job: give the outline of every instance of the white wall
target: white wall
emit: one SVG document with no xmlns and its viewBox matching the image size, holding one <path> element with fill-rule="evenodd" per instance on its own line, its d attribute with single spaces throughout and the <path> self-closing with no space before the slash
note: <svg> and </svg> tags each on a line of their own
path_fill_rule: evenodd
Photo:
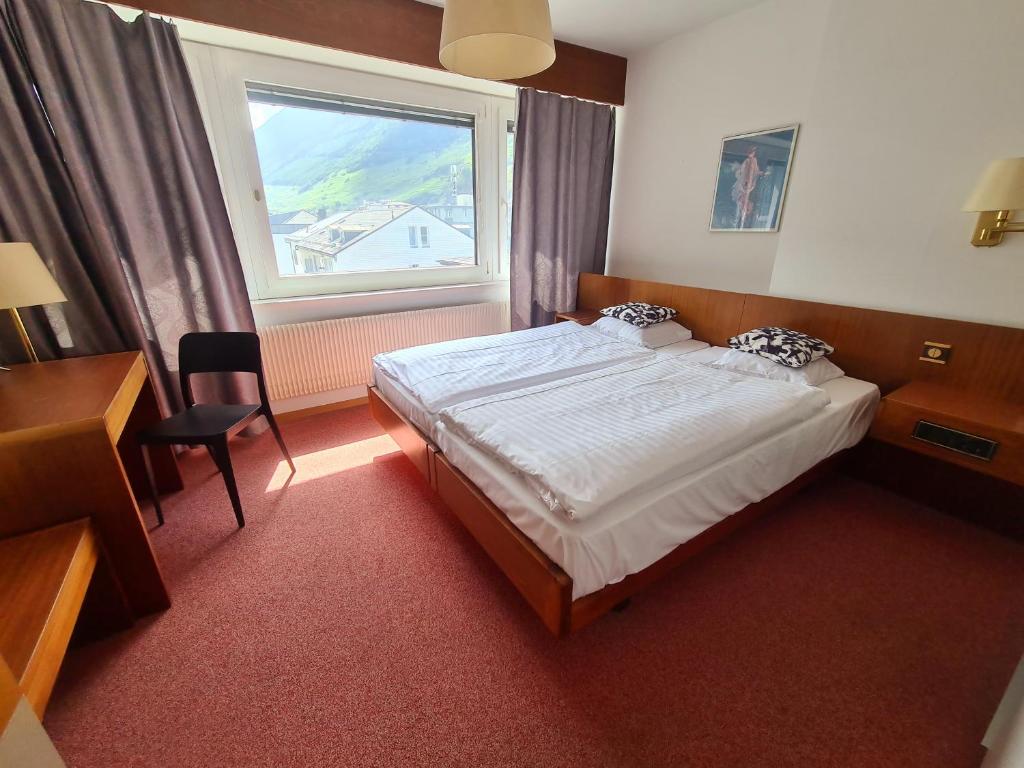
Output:
<svg viewBox="0 0 1024 768">
<path fill-rule="evenodd" d="M 666 42 L 628 59 L 626 105 L 619 124 L 608 270 L 610 274 L 746 292 L 768 292 L 779 235 L 772 233 L 710 233 L 709 221 L 722 137 L 804 121 L 827 13 L 827 3 L 820 0 L 771 0 Z M 794 171 L 790 186 L 799 182 Z"/>
<path fill-rule="evenodd" d="M 1024 90 L 1019 84 L 1024 65 L 1024 20 L 1017 0 L 773 0 L 671 40 L 630 59 L 613 210 L 609 273 L 734 290 L 773 294 L 1024 327 L 1024 235 L 1008 236 L 1000 247 L 976 250 L 969 243 L 975 216 L 958 210 L 988 160 L 1024 154 Z M 707 232 L 719 143 L 722 136 L 799 121 L 801 128 L 780 234 Z"/>
</svg>

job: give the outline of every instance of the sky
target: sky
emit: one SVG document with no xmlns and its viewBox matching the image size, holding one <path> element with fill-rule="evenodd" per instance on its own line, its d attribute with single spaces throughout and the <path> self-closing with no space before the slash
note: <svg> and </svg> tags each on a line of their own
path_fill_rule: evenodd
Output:
<svg viewBox="0 0 1024 768">
<path fill-rule="evenodd" d="M 274 105 L 250 102 L 249 107 L 252 124 L 254 130 L 259 128 L 272 117 L 284 108 L 282 105 Z"/>
</svg>

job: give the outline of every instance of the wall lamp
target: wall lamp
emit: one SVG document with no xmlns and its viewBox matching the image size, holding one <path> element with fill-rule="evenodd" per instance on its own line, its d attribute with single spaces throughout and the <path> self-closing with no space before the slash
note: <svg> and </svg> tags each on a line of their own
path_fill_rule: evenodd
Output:
<svg viewBox="0 0 1024 768">
<path fill-rule="evenodd" d="M 995 246 L 1002 242 L 1005 232 L 1024 232 L 1024 222 L 1013 222 L 1010 217 L 1015 210 L 1024 210 L 1024 156 L 993 161 L 983 174 L 972 194 L 964 205 L 963 211 L 979 213 L 971 243 L 975 246 Z"/>
</svg>

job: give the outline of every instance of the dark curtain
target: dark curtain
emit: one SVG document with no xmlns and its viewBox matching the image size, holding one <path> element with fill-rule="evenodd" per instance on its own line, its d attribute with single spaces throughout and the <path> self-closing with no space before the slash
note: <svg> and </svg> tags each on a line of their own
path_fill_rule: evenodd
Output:
<svg viewBox="0 0 1024 768">
<path fill-rule="evenodd" d="M 67 356 L 143 348 L 164 408 L 176 411 L 181 403 L 176 380 L 178 339 L 186 332 L 200 330 L 255 330 L 240 263 L 209 144 L 174 25 L 144 15 L 126 23 L 105 5 L 74 0 L 0 0 L 3 14 L 0 119 L 0 156 L 3 190 L 0 194 L 0 239 L 32 242 L 54 273 L 69 302 L 24 313 L 42 357 Z"/>
<path fill-rule="evenodd" d="M 93 233 L 78 202 L 75 192 L 10 25 L 9 9 L 4 3 L 0 20 L 0 240 L 7 242 L 32 242 L 49 266 L 70 301 L 45 308 L 24 308 L 20 312 L 42 360 L 70 354 L 95 354 L 141 347 L 142 334 L 133 305 L 108 304 L 98 287 L 123 278 L 120 268 L 105 269 L 104 251 L 113 253 L 113 249 L 102 228 Z M 21 362 L 27 359 L 11 325 L 1 318 L 0 361 Z M 73 341 L 66 331 L 67 323 L 76 329 Z"/>
<path fill-rule="evenodd" d="M 607 243 L 615 126 L 614 109 L 609 106 L 529 89 L 520 89 L 516 128 L 513 191 L 513 214 L 511 244 L 511 309 L 513 330 L 552 323 L 556 312 L 575 309 L 578 274 L 582 272 L 604 272 Z"/>
</svg>

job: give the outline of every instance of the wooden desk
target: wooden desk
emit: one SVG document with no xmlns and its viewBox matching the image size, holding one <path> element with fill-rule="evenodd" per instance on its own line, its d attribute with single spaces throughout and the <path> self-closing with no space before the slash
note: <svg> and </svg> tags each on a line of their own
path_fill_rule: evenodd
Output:
<svg viewBox="0 0 1024 768">
<path fill-rule="evenodd" d="M 13 366 L 11 372 L 0 372 L 0 537 L 10 536 L 89 516 L 134 616 L 165 609 L 171 604 L 132 488 L 145 489 L 141 455 L 133 437 L 138 429 L 161 418 L 142 353 L 130 352 Z M 154 472 L 161 491 L 181 490 L 183 484 L 171 447 L 153 451 Z"/>
<path fill-rule="evenodd" d="M 922 381 L 916 381 L 897 389 L 884 397 L 871 429 L 871 437 L 947 462 L 955 464 L 1020 485 L 1024 485 L 1024 408 L 1020 404 L 981 396 L 959 389 Z M 914 429 L 920 420 L 999 443 L 990 461 L 915 438 Z"/>
</svg>

